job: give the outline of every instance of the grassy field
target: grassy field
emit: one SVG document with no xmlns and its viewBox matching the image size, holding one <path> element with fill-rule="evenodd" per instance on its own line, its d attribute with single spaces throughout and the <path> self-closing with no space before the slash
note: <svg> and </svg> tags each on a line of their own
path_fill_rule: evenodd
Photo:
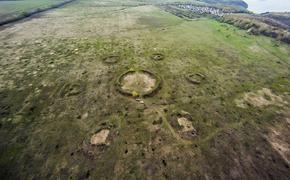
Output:
<svg viewBox="0 0 290 180">
<path fill-rule="evenodd" d="M 179 18 L 152 5 L 144 5 L 131 1 L 126 2 L 83 0 L 66 7 L 45 13 L 40 16 L 4 29 L 0 31 L 0 173 L 1 179 L 155 179 L 289 179 L 290 104 L 290 46 L 266 37 L 249 35 L 244 30 L 206 18 L 187 20 Z M 116 80 L 127 70 L 146 69 L 162 78 L 161 89 L 151 96 L 142 99 L 122 95 L 116 89 Z M 196 132 L 196 137 L 189 139 L 184 138 L 176 121 L 180 116 L 189 118 Z M 94 146 L 90 144 L 91 136 L 103 129 L 110 129 L 106 145 Z M 186 78 L 190 74 L 201 73 L 206 77 L 198 84 L 192 84 Z M 119 61 L 114 64 L 104 63 L 104 58 L 113 55 L 119 57 Z M 164 55 L 164 59 L 159 61 L 152 60 L 152 55 L 157 53 Z"/>
<path fill-rule="evenodd" d="M 51 6 L 64 1 L 65 0 L 14 0 L 1 0 L 0 3 L 0 20 L 3 21 L 20 15 L 26 12 L 27 12 L 38 9 L 39 8 L 44 8 L 51 7 Z"/>
</svg>

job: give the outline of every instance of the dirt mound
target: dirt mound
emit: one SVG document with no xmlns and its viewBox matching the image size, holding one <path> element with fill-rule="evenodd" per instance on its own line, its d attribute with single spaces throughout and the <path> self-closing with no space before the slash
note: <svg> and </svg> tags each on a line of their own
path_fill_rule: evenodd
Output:
<svg viewBox="0 0 290 180">
<path fill-rule="evenodd" d="M 184 117 L 181 117 L 177 119 L 178 123 L 182 128 L 183 129 L 180 131 L 185 132 L 189 131 L 194 130 L 193 126 L 191 122 L 191 121 Z"/>
<path fill-rule="evenodd" d="M 179 135 L 181 138 L 189 140 L 195 138 L 197 135 L 197 130 L 194 128 L 192 120 L 192 117 L 188 112 L 182 111 L 181 112 L 172 114 L 170 120 L 170 124 L 175 130 Z"/>
<path fill-rule="evenodd" d="M 162 54 L 160 53 L 156 53 L 152 55 L 151 58 L 152 60 L 159 61 L 164 59 L 166 57 Z"/>
<path fill-rule="evenodd" d="M 83 87 L 78 83 L 67 83 L 69 84 L 65 84 L 60 91 L 60 96 L 63 97 L 73 96 L 78 94 L 81 93 L 82 89 L 83 91 Z"/>
<path fill-rule="evenodd" d="M 204 75 L 200 73 L 195 73 L 191 74 L 186 75 L 186 77 L 185 77 L 187 81 L 193 84 L 199 84 L 206 78 L 205 75 Z"/>
<path fill-rule="evenodd" d="M 102 145 L 107 144 L 106 141 L 107 138 L 110 132 L 110 130 L 106 129 L 102 129 L 102 130 L 92 136 L 90 140 L 90 144 L 95 145 Z"/>
<path fill-rule="evenodd" d="M 192 123 L 193 122 L 185 117 L 179 117 L 181 118 L 177 118 L 178 125 L 182 128 L 179 130 L 179 134 L 180 134 L 182 138 L 187 139 L 191 139 L 197 136 L 197 132 L 195 128 L 193 127 Z"/>
<path fill-rule="evenodd" d="M 122 93 L 126 95 L 135 96 L 146 96 L 152 94 L 160 87 L 160 83 L 161 81 L 159 77 L 148 71 L 142 70 L 138 71 L 129 71 L 123 74 L 118 78 L 117 83 L 118 90 Z"/>
<path fill-rule="evenodd" d="M 290 146 L 289 142 L 285 141 L 281 133 L 272 129 L 272 131 L 270 135 L 267 139 L 270 144 L 274 150 L 278 153 L 287 164 L 290 165 Z"/>
<path fill-rule="evenodd" d="M 255 92 L 252 92 L 246 93 L 242 99 L 239 99 L 235 100 L 237 106 L 242 108 L 246 108 L 250 106 L 258 107 L 262 107 L 271 105 L 275 105 L 280 106 L 286 103 L 286 102 L 283 101 L 282 97 L 273 94 L 271 90 L 266 88 L 261 89 L 263 90 L 259 90 Z"/>
<path fill-rule="evenodd" d="M 111 56 L 107 56 L 103 58 L 103 62 L 107 64 L 112 64 L 117 63 L 120 59 L 120 57 L 116 55 L 109 55 Z"/>
<path fill-rule="evenodd" d="M 290 123 L 289 118 L 290 113 L 289 108 L 287 108 L 280 114 L 284 116 L 285 120 L 282 124 L 278 124 L 269 126 L 269 134 L 268 132 L 265 136 L 268 142 L 275 151 L 277 152 L 287 165 L 288 169 L 290 165 L 290 132 Z"/>
</svg>

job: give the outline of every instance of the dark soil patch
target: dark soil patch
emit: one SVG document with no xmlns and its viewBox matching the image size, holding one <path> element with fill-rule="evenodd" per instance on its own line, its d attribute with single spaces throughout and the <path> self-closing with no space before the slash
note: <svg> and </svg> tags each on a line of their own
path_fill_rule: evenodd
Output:
<svg viewBox="0 0 290 180">
<path fill-rule="evenodd" d="M 63 97 L 67 97 L 77 95 L 81 93 L 82 90 L 83 92 L 83 88 L 81 84 L 77 83 L 67 83 L 69 84 L 65 84 L 60 91 L 60 96 Z"/>
<path fill-rule="evenodd" d="M 111 55 L 103 58 L 103 62 L 107 64 L 113 64 L 117 63 L 120 59 L 120 57 L 116 55 Z"/>
<path fill-rule="evenodd" d="M 164 59 L 166 57 L 162 54 L 160 53 L 156 53 L 152 55 L 151 58 L 152 60 L 159 61 Z"/>
<path fill-rule="evenodd" d="M 195 73 L 191 74 L 186 75 L 186 77 L 185 77 L 187 81 L 193 84 L 199 84 L 204 80 L 206 79 L 205 75 L 204 75 L 200 73 Z"/>
<path fill-rule="evenodd" d="M 0 108 L 0 117 L 3 117 L 9 114 L 10 114 L 10 106 L 8 105 L 3 104 L 3 106 L 1 103 Z"/>
</svg>

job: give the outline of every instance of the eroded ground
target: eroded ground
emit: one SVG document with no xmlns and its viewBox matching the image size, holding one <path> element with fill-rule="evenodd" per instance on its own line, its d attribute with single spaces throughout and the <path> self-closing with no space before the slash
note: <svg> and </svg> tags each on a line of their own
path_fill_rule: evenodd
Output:
<svg viewBox="0 0 290 180">
<path fill-rule="evenodd" d="M 150 5 L 140 6 L 136 3 L 128 2 L 122 5 L 113 2 L 109 3 L 91 0 L 76 2 L 69 6 L 42 14 L 28 20 L 6 27 L 0 31 L 0 119 L 0 167 L 1 179 L 42 179 L 51 178 L 94 179 L 98 178 L 109 179 L 174 179 L 178 178 L 207 179 L 290 179 L 289 162 L 290 122 L 289 105 L 290 79 L 289 74 L 290 64 L 290 46 L 262 36 L 250 36 L 245 31 L 205 18 L 190 21 L 179 18 Z M 162 78 L 161 88 L 152 96 L 144 98 L 124 96 L 116 90 L 116 79 L 127 70 L 146 69 Z M 193 83 L 186 78 L 193 74 L 203 74 L 198 78 L 199 83 Z M 103 57 L 118 57 L 117 61 L 106 63 Z M 156 53 L 163 57 L 154 60 Z"/>
</svg>

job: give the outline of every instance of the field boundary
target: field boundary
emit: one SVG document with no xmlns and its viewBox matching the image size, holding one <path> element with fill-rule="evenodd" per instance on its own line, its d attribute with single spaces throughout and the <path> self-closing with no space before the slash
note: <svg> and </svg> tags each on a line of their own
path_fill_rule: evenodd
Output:
<svg viewBox="0 0 290 180">
<path fill-rule="evenodd" d="M 25 12 L 24 12 L 17 16 L 10 19 L 5 20 L 1 21 L 0 19 L 0 27 L 5 25 L 19 21 L 32 16 L 33 15 L 44 12 L 49 10 L 58 8 L 75 1 L 77 0 L 69 0 L 56 4 L 52 5 L 48 7 L 43 8 L 39 8 L 35 9 Z"/>
</svg>

